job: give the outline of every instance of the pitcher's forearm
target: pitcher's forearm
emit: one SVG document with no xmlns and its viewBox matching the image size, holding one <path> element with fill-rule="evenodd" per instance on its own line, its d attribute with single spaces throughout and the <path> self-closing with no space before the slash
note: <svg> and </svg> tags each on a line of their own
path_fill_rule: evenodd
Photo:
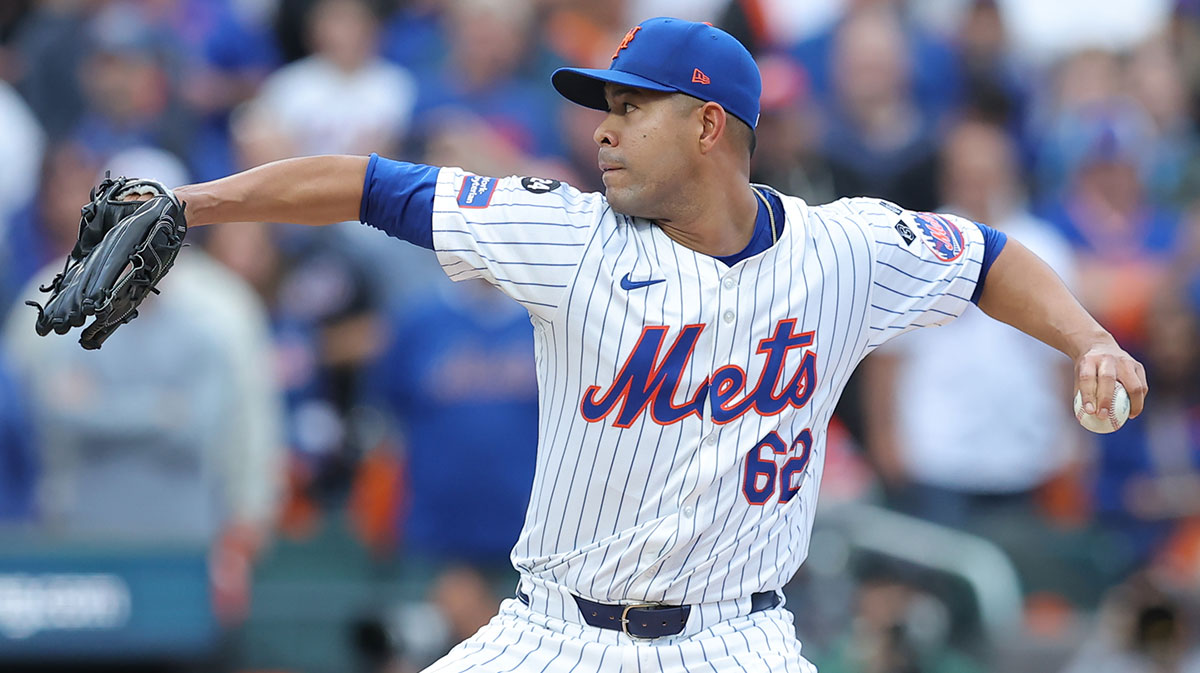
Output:
<svg viewBox="0 0 1200 673">
<path fill-rule="evenodd" d="M 1016 328 L 1063 352 L 1074 360 L 1098 342 L 1115 342 L 1107 331 L 1083 308 L 1052 269 L 1017 241 L 1010 239 L 990 270 L 978 307 L 992 317 Z"/>
<path fill-rule="evenodd" d="M 332 155 L 289 159 L 273 162 L 214 181 L 180 187 L 174 190 L 177 196 L 186 203 L 186 216 L 189 227 L 225 222 L 259 221 L 319 225 L 358 219 L 364 179 L 369 157 Z"/>
<path fill-rule="evenodd" d="M 1084 309 L 1050 268 L 1026 248 L 1010 238 L 988 273 L 979 306 L 988 315 L 1007 323 L 1065 353 L 1075 362 L 1075 388 L 1081 393 L 1084 413 L 1107 416 L 1117 381 L 1123 384 L 1130 397 L 1131 418 L 1141 413 L 1148 390 L 1144 367 L 1120 347 L 1112 336 Z"/>
</svg>

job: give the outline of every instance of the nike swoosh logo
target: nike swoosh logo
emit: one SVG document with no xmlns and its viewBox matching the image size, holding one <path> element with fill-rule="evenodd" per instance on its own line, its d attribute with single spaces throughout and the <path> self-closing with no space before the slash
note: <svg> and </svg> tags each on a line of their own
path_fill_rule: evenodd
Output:
<svg viewBox="0 0 1200 673">
<path fill-rule="evenodd" d="M 665 281 L 665 279 L 653 279 L 642 281 L 634 281 L 630 279 L 630 273 L 626 273 L 620 281 L 620 287 L 624 290 L 628 291 L 645 287 Z"/>
</svg>

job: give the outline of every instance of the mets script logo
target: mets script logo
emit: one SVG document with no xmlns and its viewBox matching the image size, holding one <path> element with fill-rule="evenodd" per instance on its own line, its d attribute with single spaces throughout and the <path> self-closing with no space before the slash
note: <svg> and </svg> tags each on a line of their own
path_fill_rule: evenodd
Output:
<svg viewBox="0 0 1200 673">
<path fill-rule="evenodd" d="M 751 410 L 763 416 L 779 414 L 790 406 L 799 409 L 809 403 L 817 382 L 817 355 L 807 348 L 814 343 L 815 331 L 795 333 L 796 319 L 786 319 L 778 322 L 771 337 L 760 340 L 756 352 L 767 357 L 753 390 L 746 391 L 748 380 L 745 370 L 736 365 L 724 365 L 703 381 L 684 403 L 675 404 L 681 378 L 705 325 L 693 324 L 685 326 L 660 359 L 668 330 L 667 326 L 649 326 L 644 328 L 638 341 L 611 386 L 604 393 L 599 385 L 588 386 L 579 407 L 582 415 L 589 422 L 599 422 L 620 406 L 612 425 L 629 428 L 648 407 L 654 422 L 663 425 L 675 423 L 691 415 L 700 416 L 708 395 L 712 394 L 712 420 L 718 424 L 730 423 Z M 788 352 L 802 348 L 799 366 L 795 374 L 780 387 Z"/>
<path fill-rule="evenodd" d="M 945 218 L 937 214 L 920 212 L 912 214 L 914 223 L 921 235 L 922 240 L 938 259 L 948 262 L 956 260 L 962 253 L 965 247 L 963 234 L 955 225 Z"/>
</svg>

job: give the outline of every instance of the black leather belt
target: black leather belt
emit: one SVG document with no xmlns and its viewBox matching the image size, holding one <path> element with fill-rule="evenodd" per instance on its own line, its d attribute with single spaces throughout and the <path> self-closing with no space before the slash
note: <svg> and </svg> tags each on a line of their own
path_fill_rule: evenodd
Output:
<svg viewBox="0 0 1200 673">
<path fill-rule="evenodd" d="M 633 638 L 648 639 L 677 635 L 683 631 L 691 611 L 691 605 L 671 606 L 648 603 L 623 605 L 598 603 L 573 595 L 585 622 L 594 627 L 619 631 Z M 782 601 L 777 591 L 752 593 L 750 614 L 775 607 Z M 516 596 L 527 607 L 530 603 L 528 595 L 518 589 Z"/>
</svg>

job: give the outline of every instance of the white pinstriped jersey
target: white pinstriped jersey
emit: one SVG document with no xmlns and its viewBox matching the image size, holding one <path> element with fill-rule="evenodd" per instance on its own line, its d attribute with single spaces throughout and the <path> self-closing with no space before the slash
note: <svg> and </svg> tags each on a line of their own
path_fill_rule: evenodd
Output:
<svg viewBox="0 0 1200 673">
<path fill-rule="evenodd" d="M 876 199 L 846 199 L 817 208 L 783 195 L 787 224 L 774 246 L 731 267 L 672 241 L 655 223 L 614 213 L 603 196 L 542 179 L 474 177 L 457 169 L 440 169 L 434 204 L 433 237 L 439 260 L 451 279 L 485 278 L 528 308 L 535 330 L 540 413 L 538 458 L 530 506 L 511 560 L 521 572 L 595 601 L 691 604 L 730 600 L 781 587 L 791 578 L 807 553 L 830 415 L 851 371 L 870 350 L 909 328 L 943 323 L 962 313 L 975 289 L 984 249 L 981 231 L 972 223 L 948 216 L 913 213 Z"/>
</svg>

